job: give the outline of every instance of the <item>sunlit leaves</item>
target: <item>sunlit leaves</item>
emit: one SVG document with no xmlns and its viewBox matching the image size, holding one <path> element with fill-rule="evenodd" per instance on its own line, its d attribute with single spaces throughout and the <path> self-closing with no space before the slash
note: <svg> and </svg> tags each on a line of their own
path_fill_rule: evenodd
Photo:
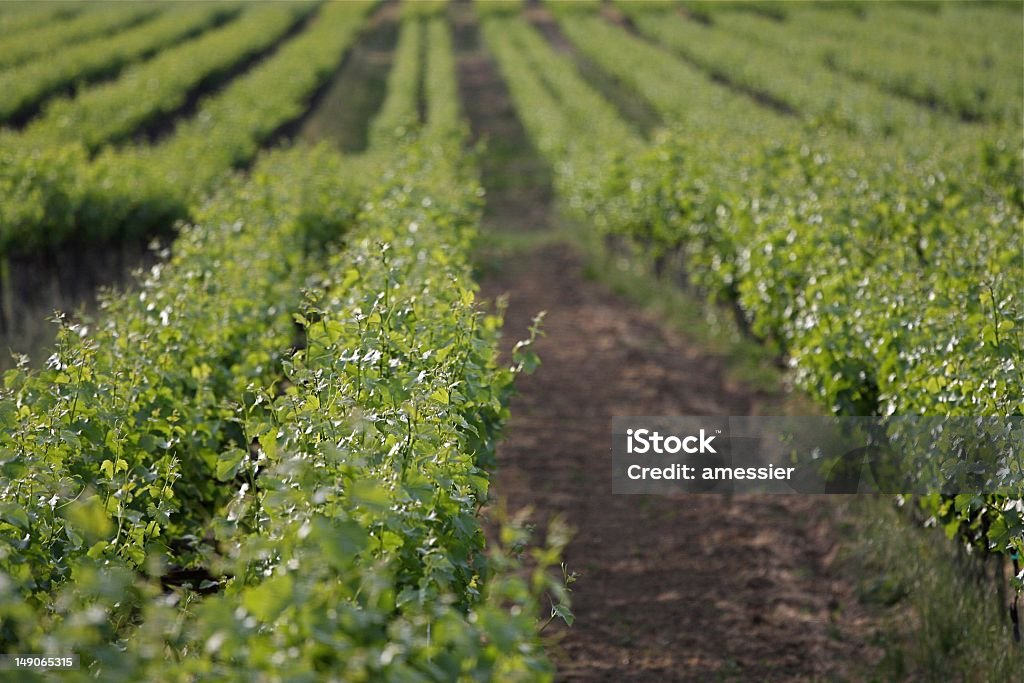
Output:
<svg viewBox="0 0 1024 683">
<path fill-rule="evenodd" d="M 69 333 L 47 374 L 13 376 L 9 385 L 16 426 L 0 444 L 21 449 L 23 440 L 45 439 L 67 470 L 21 459 L 54 507 L 32 504 L 28 518 L 0 515 L 0 530 L 24 548 L 25 567 L 0 558 L 0 569 L 47 608 L 58 605 L 77 628 L 68 638 L 105 676 L 171 680 L 214 675 L 254 678 L 283 669 L 315 680 L 329 673 L 346 680 L 417 679 L 543 680 L 550 672 L 536 641 L 538 595 L 555 585 L 547 574 L 561 547 L 539 554 L 530 587 L 515 577 L 516 562 L 500 547 L 487 551 L 479 518 L 515 372 L 496 362 L 500 319 L 479 312 L 465 254 L 480 212 L 477 184 L 450 150 L 415 144 L 382 180 L 346 178 L 344 162 L 324 150 L 300 150 L 266 158 L 248 182 L 232 183 L 199 211 L 204 224 L 181 232 L 173 259 L 141 283 L 136 294 L 109 301 L 98 332 L 81 337 Z M 132 567 L 118 597 L 89 592 L 112 568 Z M 19 613 L 11 638 L 30 651 L 42 634 L 31 618 Z M 315 212 L 317 239 L 345 235 L 344 248 L 311 241 L 305 226 Z M 32 516 L 51 519 L 44 536 L 24 532 L 43 528 Z M 47 580 L 34 582 L 27 561 Z M 309 186 L 324 189 L 313 205 Z M 116 658 L 106 650 L 124 644 Z"/>
</svg>

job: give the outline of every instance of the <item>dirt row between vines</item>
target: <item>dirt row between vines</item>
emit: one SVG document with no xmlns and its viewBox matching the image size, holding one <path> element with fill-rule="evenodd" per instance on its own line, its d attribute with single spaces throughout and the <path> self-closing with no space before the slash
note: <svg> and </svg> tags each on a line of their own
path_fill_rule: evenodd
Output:
<svg viewBox="0 0 1024 683">
<path fill-rule="evenodd" d="M 838 545 L 829 519 L 832 502 L 821 498 L 695 495 L 687 497 L 612 496 L 610 472 L 610 423 L 613 415 L 757 415 L 768 398 L 729 380 L 720 358 L 674 334 L 585 275 L 583 258 L 568 245 L 548 244 L 484 272 L 483 296 L 489 299 L 508 294 L 505 349 L 525 334 L 535 313 L 546 310 L 545 335 L 536 346 L 544 365 L 532 376 L 521 378 L 505 440 L 499 447 L 495 494 L 511 512 L 529 506 L 539 529 L 554 515 L 562 515 L 576 531 L 564 560 L 579 577 L 574 589 L 575 626 L 555 628 L 549 645 L 562 681 L 803 680 L 858 678 L 858 667 L 878 654 L 864 643 L 870 626 L 859 610 L 851 587 L 832 568 Z M 475 136 L 489 143 L 481 165 L 488 198 L 484 232 L 551 231 L 559 220 L 552 207 L 549 173 L 528 143 L 495 63 L 487 54 L 469 11 L 454 11 L 462 99 Z"/>
</svg>

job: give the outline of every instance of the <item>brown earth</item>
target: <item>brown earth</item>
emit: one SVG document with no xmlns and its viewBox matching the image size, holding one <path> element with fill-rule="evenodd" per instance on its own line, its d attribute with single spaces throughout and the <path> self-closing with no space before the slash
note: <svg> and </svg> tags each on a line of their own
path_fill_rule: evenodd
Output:
<svg viewBox="0 0 1024 683">
<path fill-rule="evenodd" d="M 812 497 L 696 495 L 673 497 L 611 495 L 610 467 L 611 418 L 615 415 L 750 415 L 769 408 L 771 398 L 729 379 L 722 359 L 671 331 L 585 275 L 583 259 L 570 245 L 555 243 L 501 261 L 481 281 L 485 299 L 508 294 L 506 347 L 525 334 L 535 313 L 547 312 L 537 349 L 543 364 L 533 376 L 521 378 L 505 440 L 499 447 L 495 495 L 511 511 L 531 506 L 535 523 L 542 529 L 553 516 L 562 515 L 576 531 L 564 557 L 570 570 L 579 574 L 573 593 L 574 627 L 549 627 L 551 653 L 563 681 L 858 680 L 858 667 L 879 655 L 864 643 L 869 624 L 857 605 L 851 586 L 832 568 L 838 542 L 830 519 L 833 501 Z M 454 10 L 463 102 L 476 136 L 490 143 L 483 160 L 483 181 L 489 192 L 484 232 L 541 234 L 555 228 L 548 173 L 528 144 L 495 65 L 484 50 L 468 12 Z"/>
<path fill-rule="evenodd" d="M 509 336 L 523 336 L 535 312 L 547 311 L 537 351 L 544 363 L 533 376 L 521 378 L 505 440 L 499 447 L 495 493 L 512 512 L 530 505 L 540 528 L 553 515 L 563 516 L 576 531 L 564 557 L 569 569 L 580 575 L 573 592 L 574 627 L 562 630 L 553 649 L 562 680 L 594 681 L 745 680 L 830 680 L 854 677 L 857 662 L 876 656 L 861 642 L 869 627 L 857 605 L 852 587 L 831 569 L 837 542 L 830 523 L 831 501 L 815 497 L 694 495 L 677 497 L 611 495 L 610 466 L 611 417 L 617 415 L 756 415 L 763 404 L 758 394 L 728 380 L 720 360 L 667 330 L 585 276 L 580 258 L 567 246 L 544 247 L 484 280 L 484 296 L 509 295 L 506 327 Z"/>
<path fill-rule="evenodd" d="M 383 2 L 371 13 L 361 31 L 345 54 L 335 74 L 318 90 L 305 114 L 299 119 L 289 124 L 283 132 L 288 137 L 293 131 L 297 139 L 312 143 L 330 141 L 344 152 L 353 154 L 366 151 L 368 144 L 368 130 L 370 122 L 386 96 L 386 81 L 392 65 L 393 54 L 397 41 L 401 10 L 398 2 Z"/>
</svg>

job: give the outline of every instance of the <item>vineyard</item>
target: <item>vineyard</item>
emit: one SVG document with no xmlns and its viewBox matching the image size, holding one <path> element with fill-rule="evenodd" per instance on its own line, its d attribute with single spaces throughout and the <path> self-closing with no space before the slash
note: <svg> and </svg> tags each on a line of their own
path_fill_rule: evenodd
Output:
<svg viewBox="0 0 1024 683">
<path fill-rule="evenodd" d="M 79 659 L 74 668 L 25 668 L 0 660 L 0 680 L 215 681 L 1024 680 L 1024 464 L 1024 6 L 1018 2 L 830 2 L 347 0 L 145 2 L 0 1 L 0 337 L 5 357 L 0 397 L 0 654 Z M 925 468 L 973 486 L 890 496 L 612 495 L 611 418 L 632 415 L 783 415 L 971 420 L 1000 450 L 993 474 L 964 465 L 972 438 L 931 434 L 950 453 Z"/>
</svg>

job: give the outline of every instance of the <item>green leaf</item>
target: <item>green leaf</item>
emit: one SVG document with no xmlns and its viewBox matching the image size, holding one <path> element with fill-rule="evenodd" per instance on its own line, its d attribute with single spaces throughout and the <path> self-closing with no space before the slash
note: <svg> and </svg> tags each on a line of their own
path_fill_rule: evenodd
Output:
<svg viewBox="0 0 1024 683">
<path fill-rule="evenodd" d="M 247 452 L 238 448 L 234 448 L 220 454 L 218 456 L 215 475 L 218 480 L 224 482 L 233 479 L 237 473 L 240 465 L 247 456 Z"/>
<path fill-rule="evenodd" d="M 136 545 L 131 545 L 122 550 L 130 561 L 137 566 L 142 566 L 146 558 L 145 550 L 141 547 Z"/>
<path fill-rule="evenodd" d="M 88 557 L 94 559 L 98 559 L 103 556 L 103 551 L 108 547 L 109 543 L 106 541 L 98 541 L 91 546 L 87 553 Z"/>
<path fill-rule="evenodd" d="M 29 530 L 30 522 L 27 512 L 22 506 L 9 502 L 0 504 L 0 520 L 6 522 L 23 530 Z"/>
<path fill-rule="evenodd" d="M 391 531 L 384 531 L 382 535 L 382 546 L 385 551 L 390 552 L 394 552 L 400 549 L 403 545 L 403 541 L 401 536 Z"/>
<path fill-rule="evenodd" d="M 981 333 L 983 341 L 987 343 L 994 344 L 997 342 L 996 331 L 996 327 L 990 324 L 983 327 Z"/>
<path fill-rule="evenodd" d="M 92 495 L 87 498 L 76 501 L 66 508 L 64 516 L 70 531 L 74 530 L 76 536 L 91 544 L 108 538 L 113 531 L 113 525 L 101 499 L 98 495 Z"/>
<path fill-rule="evenodd" d="M 356 283 L 360 278 L 359 271 L 354 268 L 350 268 L 345 273 L 344 278 L 340 284 L 339 289 L 343 292 Z"/>
<path fill-rule="evenodd" d="M 265 455 L 272 460 L 276 458 L 278 452 L 276 435 L 272 433 L 268 433 L 259 437 L 258 441 Z"/>
<path fill-rule="evenodd" d="M 552 607 L 552 616 L 561 618 L 565 622 L 567 626 L 572 626 L 575 619 L 574 615 L 567 605 L 563 604 L 559 604 Z"/>
<path fill-rule="evenodd" d="M 275 619 L 294 599 L 293 593 L 294 583 L 290 574 L 283 574 L 274 576 L 260 584 L 245 591 L 243 598 L 243 606 L 254 616 L 261 621 L 269 622 Z"/>
<path fill-rule="evenodd" d="M 351 567 L 353 563 L 353 557 L 369 545 L 369 534 L 357 523 L 350 521 L 330 520 L 322 517 L 316 519 L 313 524 L 314 530 L 313 537 L 330 565 L 340 570 Z"/>
<path fill-rule="evenodd" d="M 354 481 L 349 485 L 348 494 L 352 500 L 365 507 L 377 510 L 385 510 L 391 505 L 391 497 L 389 491 L 375 481 L 367 479 L 359 479 Z"/>
</svg>

